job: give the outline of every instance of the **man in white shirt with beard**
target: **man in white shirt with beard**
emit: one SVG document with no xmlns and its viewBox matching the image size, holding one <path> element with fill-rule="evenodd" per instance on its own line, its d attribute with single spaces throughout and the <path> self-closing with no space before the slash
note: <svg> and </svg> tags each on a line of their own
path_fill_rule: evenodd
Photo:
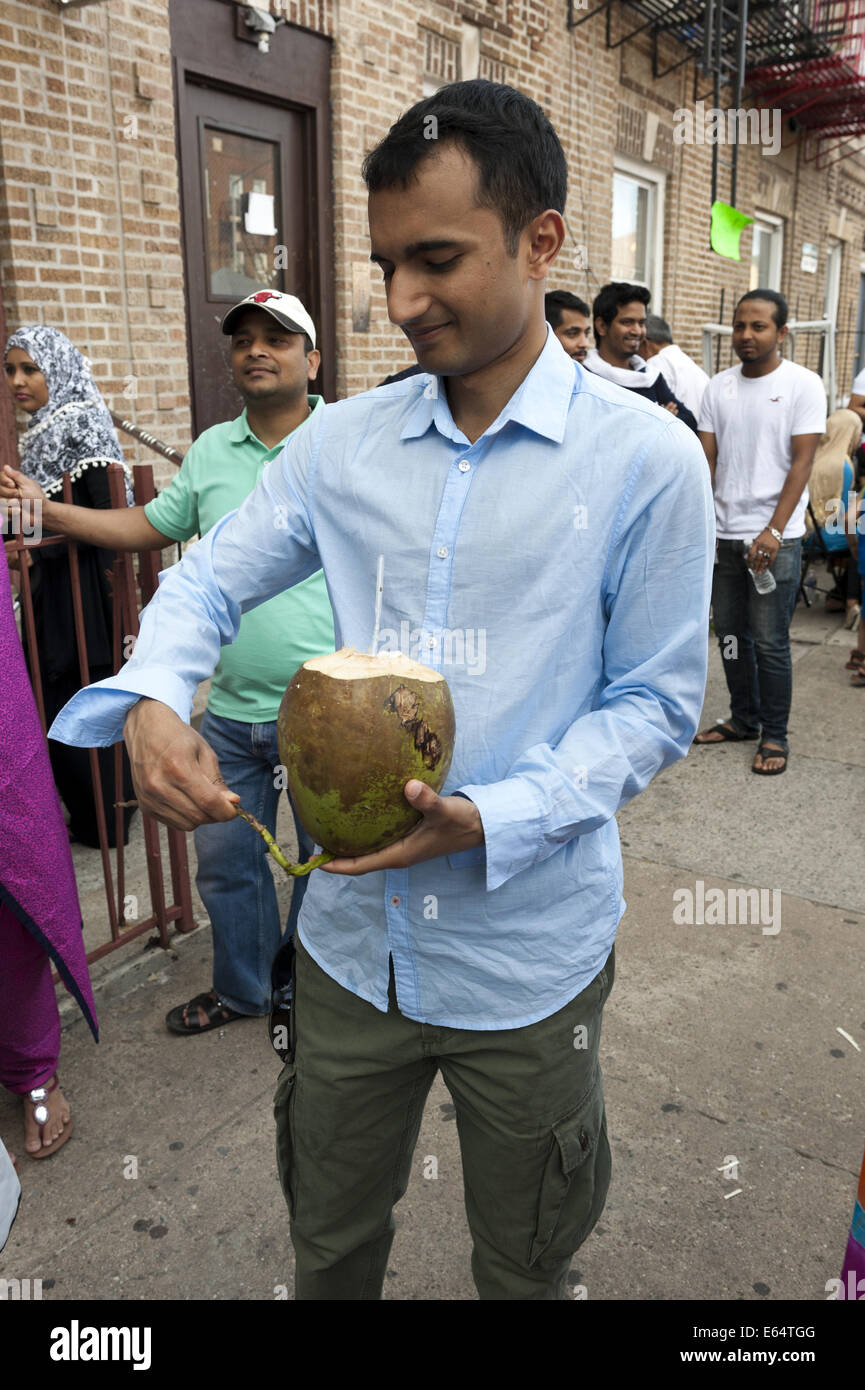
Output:
<svg viewBox="0 0 865 1390">
<path fill-rule="evenodd" d="M 776 291 L 759 289 L 746 293 L 735 308 L 732 342 L 741 364 L 715 375 L 705 392 L 699 419 L 699 434 L 709 462 L 714 492 L 718 542 L 712 596 L 714 627 L 720 644 L 731 702 L 731 717 L 698 734 L 694 742 L 703 745 L 760 739 L 751 771 L 763 775 L 783 774 L 788 762 L 787 726 L 793 690 L 789 630 L 800 582 L 801 551 L 808 482 L 815 451 L 826 426 L 827 401 L 819 375 L 781 357 L 780 349 L 787 332 L 787 303 Z M 759 592 L 754 579 L 769 569 L 776 585 L 770 592 Z"/>
</svg>

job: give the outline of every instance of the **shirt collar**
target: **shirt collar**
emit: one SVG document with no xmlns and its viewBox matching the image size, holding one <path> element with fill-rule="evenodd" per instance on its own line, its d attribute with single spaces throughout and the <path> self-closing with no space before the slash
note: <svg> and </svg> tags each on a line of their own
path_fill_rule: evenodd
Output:
<svg viewBox="0 0 865 1390">
<path fill-rule="evenodd" d="M 548 324 L 545 347 L 533 366 L 495 421 L 490 424 L 482 437 L 492 437 L 511 421 L 557 443 L 563 443 L 569 406 L 573 391 L 581 389 L 581 375 Z M 433 424 L 444 437 L 463 442 L 465 437 L 455 424 L 442 386 L 443 378 L 421 375 L 416 381 L 424 387 L 410 409 L 400 439 L 420 438 Z"/>
<path fill-rule="evenodd" d="M 257 443 L 261 443 L 253 433 L 248 423 L 246 407 L 245 406 L 240 415 L 230 422 L 229 430 L 227 432 L 229 441 L 234 444 L 244 443 L 247 439 L 251 439 Z"/>
<path fill-rule="evenodd" d="M 241 444 L 249 440 L 268 453 L 274 450 L 266 450 L 262 441 L 255 435 L 248 422 L 246 406 L 240 415 L 230 422 L 228 433 L 229 442 L 233 444 Z M 307 398 L 310 409 L 310 416 L 323 405 L 323 398 L 318 395 L 308 395 Z M 284 438 L 275 448 L 281 449 L 285 444 Z M 302 420 L 301 425 L 307 422 Z"/>
</svg>

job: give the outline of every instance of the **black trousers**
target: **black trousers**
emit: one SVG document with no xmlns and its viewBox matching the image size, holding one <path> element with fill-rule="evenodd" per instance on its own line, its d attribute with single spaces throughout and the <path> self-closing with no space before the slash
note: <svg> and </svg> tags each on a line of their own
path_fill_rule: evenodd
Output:
<svg viewBox="0 0 865 1390">
<path fill-rule="evenodd" d="M 88 749 L 71 746 L 49 739 L 48 748 L 56 787 L 70 815 L 70 832 L 77 840 L 91 847 L 99 847 L 96 807 Z M 115 801 L 133 799 L 135 794 L 127 752 L 122 748 L 122 777 L 120 787 L 115 791 L 115 753 L 113 748 L 107 747 L 97 751 L 99 776 L 106 818 L 109 848 L 117 845 Z M 43 682 L 46 720 L 48 728 L 61 709 L 81 687 L 80 675 L 70 672 Z M 123 845 L 128 843 L 129 825 L 136 808 L 123 809 Z M 91 678 L 94 683 L 113 674 L 111 666 L 91 668 Z"/>
</svg>

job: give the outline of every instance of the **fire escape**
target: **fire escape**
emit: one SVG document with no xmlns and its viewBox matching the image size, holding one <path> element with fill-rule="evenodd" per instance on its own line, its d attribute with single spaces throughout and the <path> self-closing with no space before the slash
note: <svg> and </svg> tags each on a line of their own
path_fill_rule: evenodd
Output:
<svg viewBox="0 0 865 1390">
<path fill-rule="evenodd" d="M 714 107 L 719 107 L 722 86 L 732 89 L 734 107 L 739 107 L 746 92 L 758 107 L 781 109 L 794 139 L 805 138 L 805 158 L 825 167 L 856 152 L 865 133 L 865 0 L 625 0 L 621 7 L 642 20 L 616 39 L 612 37 L 611 11 L 614 0 L 605 0 L 591 8 L 578 7 L 577 0 L 569 0 L 568 27 L 572 30 L 599 13 L 605 16 L 607 48 L 616 48 L 644 33 L 651 39 L 654 77 L 659 79 L 688 61 L 696 61 L 694 100 L 712 95 Z M 667 67 L 660 66 L 659 38 L 674 38 L 686 53 Z M 697 71 L 712 82 L 711 93 L 698 93 Z M 734 145 L 730 203 L 736 204 L 736 149 Z M 713 201 L 717 194 L 717 145 L 713 162 Z"/>
<path fill-rule="evenodd" d="M 801 9 L 812 11 L 810 35 L 812 41 L 801 43 L 789 55 L 767 40 L 748 71 L 748 89 L 759 107 L 779 107 L 793 123 L 815 138 L 811 155 L 806 141 L 805 160 L 816 159 L 818 167 L 828 167 L 860 149 L 859 137 L 865 134 L 865 0 L 813 0 Z"/>
</svg>

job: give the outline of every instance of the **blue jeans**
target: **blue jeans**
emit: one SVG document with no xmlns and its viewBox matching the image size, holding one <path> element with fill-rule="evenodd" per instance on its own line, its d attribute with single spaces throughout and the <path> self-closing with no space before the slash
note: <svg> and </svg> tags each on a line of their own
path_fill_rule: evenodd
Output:
<svg viewBox="0 0 865 1390">
<path fill-rule="evenodd" d="M 268 1014 L 271 1003 L 271 964 L 284 938 L 275 887 L 268 861 L 270 857 L 261 837 L 244 821 L 238 820 L 202 826 L 194 831 L 198 868 L 196 883 L 213 928 L 213 986 L 220 998 L 235 1011 L 252 1015 Z M 200 732 L 217 756 L 221 772 L 229 788 L 240 796 L 241 804 L 275 834 L 279 795 L 274 769 L 280 764 L 275 722 L 249 724 L 205 712 Z M 285 928 L 285 938 L 294 933 L 308 878 L 294 878 L 291 905 Z M 314 846 L 294 816 L 302 860 L 310 857 Z"/>
<path fill-rule="evenodd" d="M 719 641 L 731 703 L 730 723 L 740 735 L 760 734 L 763 740 L 787 749 L 787 727 L 792 695 L 792 667 L 789 632 L 800 583 L 801 561 L 801 539 L 783 540 L 771 570 L 777 588 L 770 594 L 758 594 L 744 560 L 751 546 L 746 542 L 720 539 L 712 593 L 714 628 Z"/>
</svg>

